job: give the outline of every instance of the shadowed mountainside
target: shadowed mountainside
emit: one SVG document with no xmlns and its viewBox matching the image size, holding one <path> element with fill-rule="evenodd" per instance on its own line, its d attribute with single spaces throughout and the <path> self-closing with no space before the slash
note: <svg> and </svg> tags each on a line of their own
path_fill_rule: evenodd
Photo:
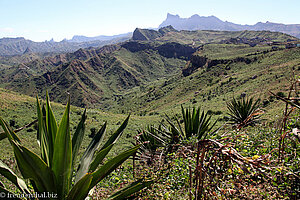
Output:
<svg viewBox="0 0 300 200">
<path fill-rule="evenodd" d="M 250 83 L 248 93 L 253 94 L 257 87 L 251 80 L 272 80 L 273 76 L 277 77 L 271 85 L 280 88 L 287 81 L 276 82 L 280 76 L 287 80 L 288 75 L 281 66 L 291 66 L 296 69 L 299 61 L 299 48 L 286 49 L 288 42 L 296 38 L 279 32 L 261 31 L 177 31 L 170 26 L 157 31 L 144 29 L 135 29 L 132 40 L 114 45 L 109 45 L 99 48 L 80 49 L 72 53 L 59 54 L 51 57 L 41 58 L 25 63 L 10 67 L 3 67 L 0 71 L 1 87 L 33 96 L 37 94 L 42 97 L 48 89 L 53 101 L 62 102 L 70 95 L 73 105 L 84 107 L 99 108 L 116 112 L 122 112 L 122 108 L 126 107 L 128 111 L 139 113 L 156 112 L 178 106 L 178 103 L 184 102 L 192 105 L 193 102 L 206 101 L 229 92 L 242 92 L 245 82 Z M 234 87 L 233 80 L 237 80 L 241 83 L 238 87 Z M 278 71 L 270 72 L 272 68 L 278 68 Z M 219 87 L 224 87 L 221 92 Z"/>
</svg>

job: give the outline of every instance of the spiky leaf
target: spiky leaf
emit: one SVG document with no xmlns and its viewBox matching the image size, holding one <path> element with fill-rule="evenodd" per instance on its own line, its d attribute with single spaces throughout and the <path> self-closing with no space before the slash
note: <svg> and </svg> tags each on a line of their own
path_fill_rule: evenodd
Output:
<svg viewBox="0 0 300 200">
<path fill-rule="evenodd" d="M 105 123 L 98 132 L 93 138 L 83 155 L 80 162 L 79 167 L 76 174 L 75 182 L 76 182 L 84 176 L 88 171 L 93 158 L 95 152 L 98 148 L 105 134 L 106 127 L 106 123 Z"/>
<path fill-rule="evenodd" d="M 121 190 L 110 196 L 107 200 L 119 200 L 124 199 L 137 192 L 141 190 L 146 187 L 151 186 L 149 185 L 153 184 L 153 181 L 147 181 L 143 182 L 142 180 L 139 180 L 135 182 L 126 187 Z"/>
<path fill-rule="evenodd" d="M 79 180 L 72 188 L 67 197 L 67 200 L 84 200 L 88 194 L 90 189 L 90 185 L 92 180 L 92 174 L 88 173 Z"/>
<path fill-rule="evenodd" d="M 93 177 L 92 184 L 91 182 L 90 188 L 94 187 L 96 184 L 104 178 L 110 173 L 114 170 L 119 166 L 132 155 L 139 149 L 141 145 L 138 145 L 126 151 L 115 157 L 107 162 L 101 167 L 93 173 L 92 172 Z"/>
<path fill-rule="evenodd" d="M 70 124 L 69 120 L 70 106 L 70 99 L 69 99 L 64 113 L 59 125 L 58 131 L 56 136 L 54 145 L 53 162 L 52 169 L 55 175 L 56 179 L 57 186 L 58 192 L 58 196 L 63 197 L 67 196 L 66 195 L 69 191 L 71 183 L 71 177 L 72 155 L 72 146 L 70 132 Z"/>
<path fill-rule="evenodd" d="M 0 174 L 7 178 L 9 180 L 15 185 L 24 193 L 29 193 L 29 191 L 25 182 L 14 173 L 7 165 L 0 160 Z"/>
</svg>

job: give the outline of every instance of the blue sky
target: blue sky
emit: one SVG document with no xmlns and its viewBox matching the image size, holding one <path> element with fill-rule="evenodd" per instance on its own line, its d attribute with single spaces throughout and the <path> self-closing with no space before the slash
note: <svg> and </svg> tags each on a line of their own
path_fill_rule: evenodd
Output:
<svg viewBox="0 0 300 200">
<path fill-rule="evenodd" d="M 109 0 L 10 0 L 0 0 L 0 38 L 5 37 L 24 37 L 31 40 L 38 41 L 50 40 L 53 37 L 55 41 L 59 41 L 65 38 L 69 39 L 74 35 L 96 36 L 99 35 L 110 35 L 131 32 L 137 27 L 141 28 L 156 27 L 165 19 L 168 13 L 177 14 L 181 17 L 189 17 L 194 14 L 202 16 L 208 16 L 213 15 L 224 21 L 226 20 L 234 23 L 245 24 L 254 24 L 257 22 L 264 22 L 268 21 L 273 22 L 291 24 L 300 24 L 300 0 L 215 0 Z"/>
</svg>

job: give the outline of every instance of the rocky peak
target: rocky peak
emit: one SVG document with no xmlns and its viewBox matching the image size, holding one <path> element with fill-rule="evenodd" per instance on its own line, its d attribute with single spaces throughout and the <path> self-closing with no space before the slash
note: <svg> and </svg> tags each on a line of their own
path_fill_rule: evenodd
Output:
<svg viewBox="0 0 300 200">
<path fill-rule="evenodd" d="M 176 28 L 175 30 L 171 25 L 167 26 L 166 26 L 159 29 L 158 32 L 162 34 L 163 35 L 164 35 L 169 32 L 177 32 Z"/>
<path fill-rule="evenodd" d="M 135 40 L 143 40 L 141 41 L 153 40 L 157 38 L 162 36 L 162 34 L 157 31 L 149 29 L 144 29 L 136 28 L 134 32 L 133 33 L 132 39 Z"/>
<path fill-rule="evenodd" d="M 169 13 L 167 13 L 167 19 L 178 19 L 181 17 L 178 15 L 173 15 Z"/>
</svg>

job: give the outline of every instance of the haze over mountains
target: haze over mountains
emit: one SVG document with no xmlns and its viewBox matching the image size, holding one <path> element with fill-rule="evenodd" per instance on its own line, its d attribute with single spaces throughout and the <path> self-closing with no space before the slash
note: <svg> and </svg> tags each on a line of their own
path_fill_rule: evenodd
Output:
<svg viewBox="0 0 300 200">
<path fill-rule="evenodd" d="M 218 18 L 214 16 L 207 16 L 209 17 L 200 16 L 196 14 L 188 18 L 182 18 L 178 15 L 173 15 L 168 12 L 166 20 L 162 22 L 159 26 L 159 28 L 171 25 L 178 30 L 211 30 L 234 31 L 250 30 L 259 31 L 264 30 L 285 33 L 300 38 L 300 24 L 292 24 L 288 25 L 284 24 L 268 22 L 265 23 L 259 22 L 254 25 L 246 25 L 236 24 L 231 22 L 223 21 Z"/>
<path fill-rule="evenodd" d="M 26 39 L 22 37 L 14 38 L 4 38 L 0 39 L 0 56 L 4 56 L 21 55 L 27 53 L 29 49 L 31 53 L 62 53 L 73 52 L 81 48 L 98 47 L 125 41 L 129 39 L 132 36 L 129 34 L 122 34 L 118 36 L 106 36 L 104 39 L 104 36 L 95 37 L 95 39 L 90 38 L 82 36 L 75 36 L 70 40 L 65 40 L 58 42 L 52 40 L 43 42 L 36 42 Z"/>
<path fill-rule="evenodd" d="M 132 111 L 148 108 L 154 109 L 155 102 L 169 102 L 186 96 L 186 89 L 195 84 L 191 90 L 190 95 L 198 94 L 199 86 L 206 87 L 211 84 L 214 90 L 219 87 L 229 84 L 232 79 L 228 80 L 229 73 L 233 76 L 246 66 L 260 67 L 262 71 L 255 71 L 249 76 L 248 72 L 240 79 L 241 83 L 247 83 L 248 79 L 264 73 L 266 59 L 276 59 L 284 53 L 285 58 L 294 54 L 298 55 L 299 47 L 289 51 L 285 54 L 285 44 L 289 41 L 297 42 L 297 38 L 280 32 L 262 31 L 216 31 L 212 30 L 194 31 L 179 31 L 168 25 L 158 30 L 142 29 L 137 28 L 134 32 L 131 40 L 112 45 L 107 45 L 100 48 L 83 48 L 71 53 L 58 54 L 53 56 L 41 57 L 34 55 L 30 49 L 26 49 L 22 56 L 9 57 L 0 59 L 0 87 L 31 96 L 43 96 L 48 91 L 52 99 L 57 102 L 63 102 L 70 94 L 72 105 L 83 107 L 98 108 L 110 111 L 122 112 L 121 108 L 126 107 Z M 278 64 L 285 64 L 285 60 L 279 58 Z M 213 84 L 211 76 L 220 81 Z M 192 76 L 203 77 L 192 80 Z M 297 63 L 297 55 L 292 58 Z M 219 83 L 222 79 L 225 83 Z M 275 76 L 270 74 L 269 78 Z M 72 44 L 82 44 L 73 42 Z M 173 90 L 174 86 L 178 90 Z M 200 79 L 201 83 L 196 82 Z M 212 93 L 207 91 L 210 96 Z M 183 82 L 178 85 L 179 81 Z M 61 43 L 69 43 L 65 41 Z"/>
<path fill-rule="evenodd" d="M 123 42 L 130 39 L 132 35 L 132 32 L 110 36 L 106 36 L 102 35 L 94 37 L 79 36 L 75 35 L 72 39 L 55 42 L 53 40 L 42 42 L 35 42 L 22 37 L 14 38 L 4 38 L 0 39 L 0 56 L 4 56 L 21 55 L 29 51 L 33 53 L 62 53 L 73 52 L 81 48 L 100 47 L 105 45 Z M 168 13 L 166 19 L 159 26 L 159 28 L 165 27 L 170 25 L 177 30 L 209 30 L 232 31 L 253 30 L 257 31 L 264 30 L 285 33 L 300 38 L 300 24 L 287 25 L 283 24 L 268 22 L 265 23 L 259 22 L 254 25 L 242 25 L 220 20 L 220 19 L 214 16 L 203 17 L 196 14 L 188 18 L 182 18 L 178 15 L 173 15 Z"/>
<path fill-rule="evenodd" d="M 127 33 L 121 34 L 111 36 L 103 35 L 93 37 L 89 37 L 80 35 L 76 35 L 72 37 L 72 39 L 66 41 L 71 42 L 88 42 L 97 40 L 106 41 L 111 40 L 125 38 L 123 39 L 128 39 L 132 36 L 132 32 Z"/>
</svg>

